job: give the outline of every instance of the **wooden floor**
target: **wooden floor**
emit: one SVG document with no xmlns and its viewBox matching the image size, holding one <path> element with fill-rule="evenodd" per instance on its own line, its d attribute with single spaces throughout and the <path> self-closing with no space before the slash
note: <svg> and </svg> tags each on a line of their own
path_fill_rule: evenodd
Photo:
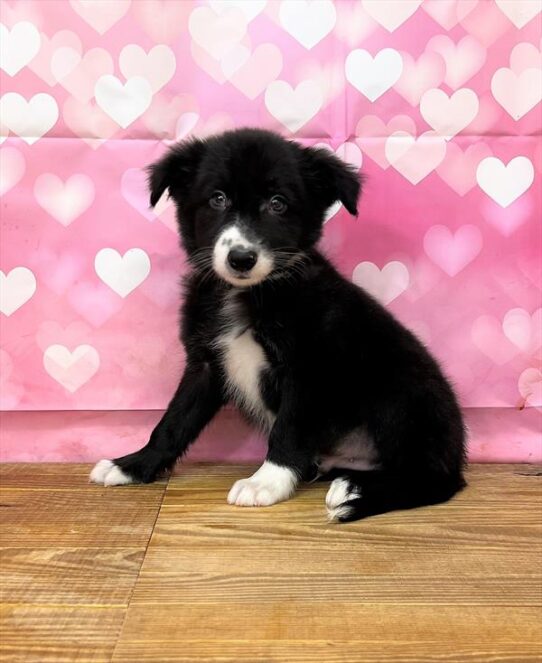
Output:
<svg viewBox="0 0 542 663">
<path fill-rule="evenodd" d="M 4 465 L 1 470 L 1 661 L 21 662 L 212 662 L 255 663 L 431 661 L 542 661 L 542 468 L 525 465 L 471 467 L 469 488 L 449 504 L 381 516 L 348 525 L 327 524 L 324 509 L 325 484 L 310 484 L 290 502 L 263 509 L 235 508 L 224 503 L 231 482 L 248 474 L 250 468 L 230 466 L 188 466 L 171 480 L 151 485 L 105 488 L 87 484 L 88 465 Z"/>
</svg>

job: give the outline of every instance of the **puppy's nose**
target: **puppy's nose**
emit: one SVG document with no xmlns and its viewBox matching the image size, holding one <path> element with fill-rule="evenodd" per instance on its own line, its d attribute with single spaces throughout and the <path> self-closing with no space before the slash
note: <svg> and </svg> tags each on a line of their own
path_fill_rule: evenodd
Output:
<svg viewBox="0 0 542 663">
<path fill-rule="evenodd" d="M 257 254 L 255 251 L 239 246 L 234 246 L 229 251 L 227 259 L 230 266 L 237 271 L 242 272 L 247 272 L 257 263 Z"/>
</svg>

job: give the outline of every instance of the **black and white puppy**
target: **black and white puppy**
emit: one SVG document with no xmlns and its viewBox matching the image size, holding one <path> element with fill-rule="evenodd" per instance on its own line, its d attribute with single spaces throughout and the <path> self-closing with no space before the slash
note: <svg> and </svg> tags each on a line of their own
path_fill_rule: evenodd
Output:
<svg viewBox="0 0 542 663">
<path fill-rule="evenodd" d="M 373 298 L 340 275 L 315 246 L 321 235 L 325 211 L 339 199 L 350 214 L 356 215 L 361 181 L 354 171 L 327 150 L 302 147 L 269 131 L 242 129 L 204 140 L 181 142 L 150 168 L 151 205 L 155 205 L 166 189 L 176 204 L 181 238 L 193 270 L 186 281 L 181 336 L 188 356 L 183 379 L 145 448 L 121 458 L 100 461 L 91 472 L 91 480 L 106 485 L 152 482 L 175 463 L 224 404 L 233 400 L 244 414 L 269 434 L 266 461 L 251 477 L 236 482 L 228 494 L 228 503 L 241 506 L 266 506 L 291 498 L 299 482 L 325 476 L 334 478 L 325 501 L 331 517 L 344 522 L 399 509 L 407 509 L 446 501 L 464 486 L 465 431 L 456 397 L 437 364 L 422 344 Z"/>
</svg>

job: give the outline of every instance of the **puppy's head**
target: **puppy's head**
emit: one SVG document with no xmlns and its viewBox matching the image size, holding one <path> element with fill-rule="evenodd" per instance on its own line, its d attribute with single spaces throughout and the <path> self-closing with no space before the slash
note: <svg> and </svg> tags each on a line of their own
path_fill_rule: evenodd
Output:
<svg viewBox="0 0 542 663">
<path fill-rule="evenodd" d="M 218 277 L 238 287 L 248 287 L 274 276 L 278 276 L 299 265 L 306 251 L 319 239 L 326 210 L 338 199 L 353 216 L 357 213 L 357 202 L 360 191 L 360 179 L 355 171 L 325 149 L 304 148 L 271 132 L 253 129 L 241 129 L 204 140 L 185 141 L 174 147 L 159 161 L 150 167 L 151 206 L 155 205 L 166 189 L 176 204 L 179 225 L 184 246 L 195 269 L 214 271 Z"/>
</svg>

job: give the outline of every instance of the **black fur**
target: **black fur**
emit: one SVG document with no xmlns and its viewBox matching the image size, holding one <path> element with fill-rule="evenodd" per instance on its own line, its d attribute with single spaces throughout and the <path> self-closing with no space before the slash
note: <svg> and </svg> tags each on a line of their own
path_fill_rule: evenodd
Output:
<svg viewBox="0 0 542 663">
<path fill-rule="evenodd" d="M 314 479 L 320 457 L 332 452 L 338 441 L 353 430 L 364 428 L 373 440 L 379 459 L 378 469 L 364 472 L 337 468 L 333 475 L 343 477 L 362 494 L 348 503 L 341 520 L 353 520 L 397 509 L 405 509 L 446 501 L 465 485 L 463 474 L 465 462 L 465 434 L 461 414 L 453 390 L 424 346 L 373 298 L 340 275 L 315 246 L 321 234 L 325 210 L 338 199 L 351 214 L 356 214 L 361 182 L 356 173 L 328 151 L 305 148 L 269 132 L 245 128 L 203 141 L 197 140 L 179 144 L 150 169 L 151 205 L 155 204 L 166 189 L 177 205 L 181 239 L 194 268 L 186 282 L 181 335 L 188 357 L 185 374 L 167 410 L 144 449 L 113 461 L 134 479 L 148 483 L 173 466 L 228 398 L 223 369 L 214 342 L 223 331 L 219 312 L 226 294 L 236 288 L 215 275 L 208 260 L 216 236 L 237 215 L 243 218 L 271 252 L 286 249 L 302 260 L 280 262 L 269 278 L 252 287 L 238 288 L 237 298 L 247 325 L 252 327 L 255 340 L 263 347 L 269 366 L 259 378 L 263 401 L 276 417 L 270 432 L 267 460 L 293 469 L 302 479 Z M 277 193 L 289 202 L 287 211 L 280 219 L 268 213 L 264 202 Z M 209 198 L 216 189 L 226 192 L 231 203 L 227 210 L 218 211 L 209 205 Z"/>
</svg>

